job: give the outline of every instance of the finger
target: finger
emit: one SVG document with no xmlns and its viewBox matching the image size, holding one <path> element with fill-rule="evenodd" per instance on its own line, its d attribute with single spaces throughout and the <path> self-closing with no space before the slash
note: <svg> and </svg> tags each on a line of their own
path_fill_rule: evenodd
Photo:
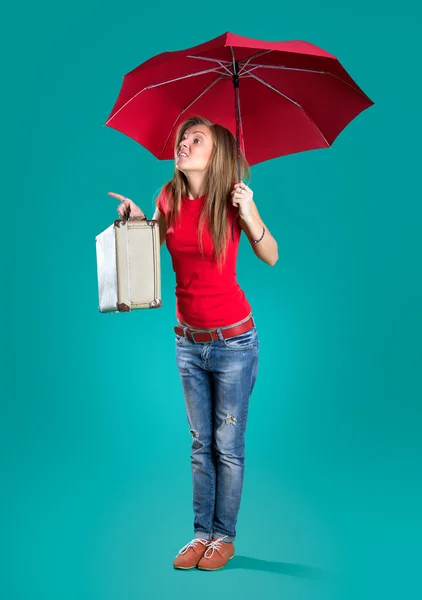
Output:
<svg viewBox="0 0 422 600">
<path fill-rule="evenodd" d="M 124 201 L 129 199 L 122 195 L 111 192 L 108 192 L 108 195 L 112 196 L 118 199 L 123 202 Z"/>
</svg>

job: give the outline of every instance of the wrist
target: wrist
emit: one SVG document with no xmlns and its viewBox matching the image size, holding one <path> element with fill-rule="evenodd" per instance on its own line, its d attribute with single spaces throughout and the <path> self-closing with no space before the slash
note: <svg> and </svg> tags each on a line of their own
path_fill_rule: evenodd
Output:
<svg viewBox="0 0 422 600">
<path fill-rule="evenodd" d="M 254 219 L 253 215 L 251 214 L 245 216 L 239 215 L 242 220 L 246 223 L 252 223 Z"/>
</svg>

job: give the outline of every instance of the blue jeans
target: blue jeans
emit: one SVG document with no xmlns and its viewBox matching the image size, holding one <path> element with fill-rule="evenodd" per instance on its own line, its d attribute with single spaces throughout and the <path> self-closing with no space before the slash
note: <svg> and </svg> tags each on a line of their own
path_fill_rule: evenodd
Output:
<svg viewBox="0 0 422 600">
<path fill-rule="evenodd" d="M 256 380 L 258 365 L 259 343 L 257 329 L 253 328 L 245 333 L 225 340 L 218 328 L 219 339 L 204 343 L 196 343 L 182 336 L 176 335 L 176 357 L 184 394 L 187 417 L 192 437 L 192 451 L 191 458 L 193 485 L 194 530 L 196 538 L 209 539 L 226 536 L 223 541 L 228 542 L 235 540 L 237 518 L 240 505 L 244 474 L 244 440 L 249 401 Z"/>
</svg>

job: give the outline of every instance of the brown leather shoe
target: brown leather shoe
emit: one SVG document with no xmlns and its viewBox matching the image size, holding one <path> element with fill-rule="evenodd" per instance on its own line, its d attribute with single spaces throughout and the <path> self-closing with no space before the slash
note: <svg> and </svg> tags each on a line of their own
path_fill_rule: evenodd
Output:
<svg viewBox="0 0 422 600">
<path fill-rule="evenodd" d="M 175 559 L 173 563 L 174 568 L 183 569 L 190 569 L 196 567 L 199 561 L 203 555 L 207 548 L 208 540 L 203 539 L 199 538 L 194 538 L 190 542 L 180 549 L 178 554 Z"/>
<path fill-rule="evenodd" d="M 224 542 L 224 537 L 215 538 L 207 544 L 207 547 L 202 557 L 197 565 L 198 569 L 207 570 L 216 570 L 225 566 L 228 561 L 234 556 L 235 550 L 233 542 Z"/>
</svg>

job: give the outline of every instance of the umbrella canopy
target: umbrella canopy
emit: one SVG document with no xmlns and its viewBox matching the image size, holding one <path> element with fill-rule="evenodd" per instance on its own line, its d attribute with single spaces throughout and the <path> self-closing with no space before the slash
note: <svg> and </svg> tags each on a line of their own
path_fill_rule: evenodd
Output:
<svg viewBox="0 0 422 600">
<path fill-rule="evenodd" d="M 105 125 L 120 131 L 138 142 L 160 160 L 174 159 L 173 147 L 175 132 L 180 122 L 194 115 L 199 115 L 224 126 L 233 132 L 250 165 L 285 155 L 330 146 L 342 130 L 362 111 L 374 104 L 349 75 L 335 56 L 312 44 L 302 41 L 268 42 L 244 37 L 228 32 L 212 40 L 185 50 L 161 53 L 143 63 L 125 75 L 118 97 Z"/>
</svg>

